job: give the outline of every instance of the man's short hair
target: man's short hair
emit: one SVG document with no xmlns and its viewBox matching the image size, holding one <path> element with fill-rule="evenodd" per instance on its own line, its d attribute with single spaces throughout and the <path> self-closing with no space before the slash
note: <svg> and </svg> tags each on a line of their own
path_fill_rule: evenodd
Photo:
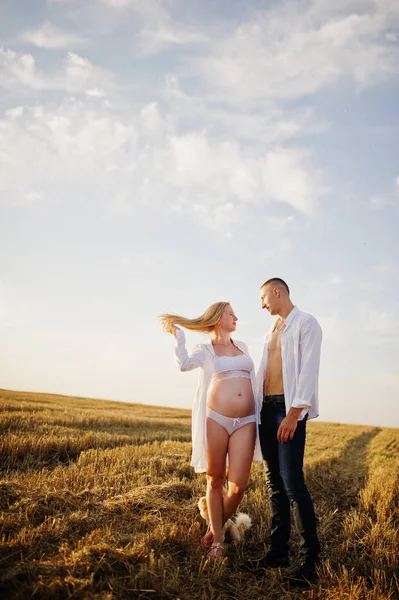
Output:
<svg viewBox="0 0 399 600">
<path fill-rule="evenodd" d="M 274 287 L 284 287 L 287 292 L 289 296 L 290 292 L 290 291 L 288 286 L 286 282 L 280 278 L 276 277 L 267 280 L 261 287 L 261 289 L 269 285 L 269 284 L 273 286 Z"/>
</svg>

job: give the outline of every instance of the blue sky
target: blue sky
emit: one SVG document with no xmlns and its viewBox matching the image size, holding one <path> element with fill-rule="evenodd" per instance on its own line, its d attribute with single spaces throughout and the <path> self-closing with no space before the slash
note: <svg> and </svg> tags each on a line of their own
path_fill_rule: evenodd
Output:
<svg viewBox="0 0 399 600">
<path fill-rule="evenodd" d="M 197 374 L 180 374 L 174 365 L 172 340 L 160 331 L 156 316 L 167 310 L 195 317 L 216 300 L 230 300 L 239 318 L 237 337 L 246 341 L 255 360 L 259 361 L 264 333 L 272 318 L 260 310 L 259 287 L 269 276 L 281 276 L 289 282 L 294 303 L 317 317 L 324 331 L 320 387 L 321 420 L 399 426 L 399 304 L 398 227 L 399 205 L 399 4 L 394 0 L 311 0 L 290 2 L 165 0 L 48 0 L 5 2 L 0 7 L 0 387 L 187 407 L 191 406 Z M 188 334 L 189 346 L 203 337 Z"/>
</svg>

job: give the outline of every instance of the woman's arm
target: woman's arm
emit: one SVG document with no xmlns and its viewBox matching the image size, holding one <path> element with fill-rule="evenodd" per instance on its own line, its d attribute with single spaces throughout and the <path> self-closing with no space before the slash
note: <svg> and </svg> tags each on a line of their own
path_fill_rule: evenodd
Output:
<svg viewBox="0 0 399 600">
<path fill-rule="evenodd" d="M 189 356 L 185 344 L 186 341 L 184 331 L 176 326 L 175 331 L 176 338 L 175 347 L 175 351 L 176 361 L 180 370 L 183 371 L 189 371 L 199 367 L 203 366 L 205 358 L 201 344 L 194 346 L 193 351 Z"/>
</svg>

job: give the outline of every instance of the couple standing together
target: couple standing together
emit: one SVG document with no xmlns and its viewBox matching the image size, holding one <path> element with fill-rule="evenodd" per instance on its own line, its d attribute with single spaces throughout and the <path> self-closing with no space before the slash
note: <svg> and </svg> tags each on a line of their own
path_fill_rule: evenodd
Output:
<svg viewBox="0 0 399 600">
<path fill-rule="evenodd" d="M 196 472 L 206 472 L 207 480 L 206 498 L 210 524 L 202 543 L 208 548 L 210 559 L 221 560 L 224 556 L 222 527 L 234 513 L 244 495 L 253 460 L 264 462 L 271 517 L 270 551 L 255 564 L 256 568 L 289 567 L 290 508 L 291 504 L 296 527 L 300 537 L 301 565 L 292 572 L 289 579 L 292 584 L 315 580 L 320 548 L 316 528 L 316 519 L 311 497 L 304 481 L 303 466 L 307 420 L 318 416 L 318 377 L 322 334 L 320 326 L 314 317 L 299 310 L 291 301 L 288 285 L 281 278 L 271 278 L 263 284 L 260 291 L 261 306 L 277 319 L 266 335 L 262 359 L 257 375 L 246 345 L 230 337 L 236 329 L 237 318 L 229 302 L 218 302 L 209 307 L 201 317 L 194 319 L 168 314 L 162 316 L 161 321 L 165 330 L 176 337 L 175 349 L 177 362 L 181 372 L 200 368 L 200 376 L 192 413 L 192 465 Z M 197 345 L 189 356 L 185 344 L 185 335 L 181 327 L 197 331 L 211 333 L 210 343 Z M 228 488 L 223 494 L 227 463 L 228 465 Z"/>
</svg>

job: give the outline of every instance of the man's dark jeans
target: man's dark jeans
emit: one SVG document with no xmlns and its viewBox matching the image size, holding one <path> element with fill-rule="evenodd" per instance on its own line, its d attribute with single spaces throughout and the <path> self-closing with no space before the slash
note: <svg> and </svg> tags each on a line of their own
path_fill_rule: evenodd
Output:
<svg viewBox="0 0 399 600">
<path fill-rule="evenodd" d="M 268 402 L 263 403 L 259 428 L 260 440 L 264 463 L 271 515 L 271 551 L 278 556 L 288 556 L 290 531 L 290 503 L 292 507 L 295 524 L 300 537 L 300 549 L 302 562 L 317 563 L 320 547 L 316 530 L 316 519 L 312 500 L 304 480 L 303 463 L 306 434 L 306 425 L 307 417 L 298 422 L 296 431 L 292 440 L 284 444 L 277 442 L 277 431 L 286 414 L 284 399 L 283 395 L 267 396 Z"/>
</svg>

